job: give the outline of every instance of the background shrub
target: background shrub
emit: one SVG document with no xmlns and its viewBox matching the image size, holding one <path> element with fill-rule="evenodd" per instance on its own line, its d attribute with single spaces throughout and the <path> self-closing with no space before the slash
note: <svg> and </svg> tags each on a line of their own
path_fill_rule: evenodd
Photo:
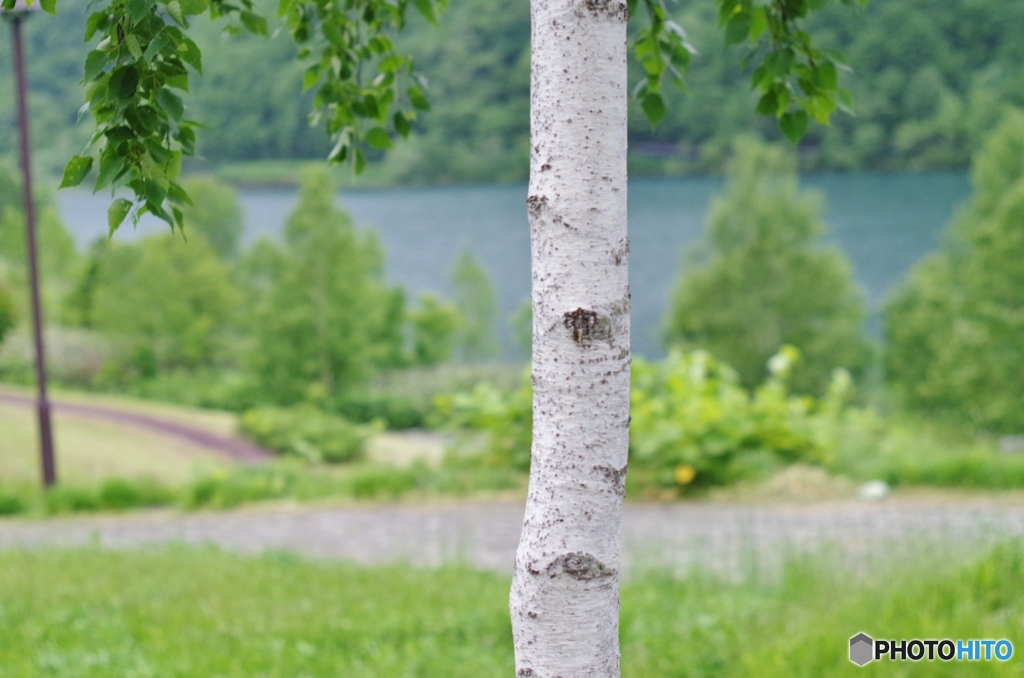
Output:
<svg viewBox="0 0 1024 678">
<path fill-rule="evenodd" d="M 794 348 L 787 347 L 770 361 L 770 378 L 751 393 L 742 387 L 736 372 L 704 351 L 685 353 L 676 349 L 663 361 L 654 364 L 635 359 L 632 370 L 630 472 L 636 474 L 633 483 L 672 487 L 694 483 L 698 485 L 721 484 L 766 473 L 781 464 L 799 461 L 822 462 L 828 452 L 816 415 L 821 406 L 812 398 L 789 395 L 785 381 L 798 357 Z"/>
<path fill-rule="evenodd" d="M 743 387 L 736 372 L 704 351 L 686 353 L 675 349 L 665 360 L 650 363 L 634 358 L 632 374 L 629 483 L 631 488 L 719 484 L 766 473 L 782 464 L 798 461 L 821 463 L 828 458 L 836 418 L 841 416 L 850 388 L 849 373 L 838 371 L 825 399 L 791 395 L 785 383 L 800 355 L 793 347 L 786 347 L 770 361 L 770 378 L 752 392 Z M 436 418 L 451 427 L 484 432 L 486 442 L 480 458 L 487 464 L 524 471 L 529 469 L 532 432 L 532 393 L 528 384 L 509 393 L 484 382 L 470 391 L 438 397 Z"/>
<path fill-rule="evenodd" d="M 398 430 L 425 427 L 432 407 L 430 398 L 387 391 L 358 390 L 340 396 L 329 403 L 329 409 L 350 420 L 359 423 L 368 423 L 378 420 L 384 423 L 387 429 Z"/>
<path fill-rule="evenodd" d="M 249 410 L 241 417 L 240 426 L 242 433 L 264 447 L 277 452 L 293 455 L 314 462 L 322 461 L 333 463 L 353 461 L 364 455 L 366 441 L 373 431 L 371 427 L 356 425 L 339 416 L 327 413 L 307 405 L 290 408 L 266 407 Z"/>
</svg>

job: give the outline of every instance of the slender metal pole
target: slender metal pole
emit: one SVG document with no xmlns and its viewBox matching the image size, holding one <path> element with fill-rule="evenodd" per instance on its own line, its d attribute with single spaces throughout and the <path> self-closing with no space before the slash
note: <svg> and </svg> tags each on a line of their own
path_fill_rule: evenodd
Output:
<svg viewBox="0 0 1024 678">
<path fill-rule="evenodd" d="M 56 472 L 49 403 L 47 397 L 47 388 L 43 334 L 43 321 L 40 296 L 35 225 L 35 215 L 31 176 L 29 141 L 29 128 L 26 101 L 26 83 L 21 32 L 21 24 L 24 18 L 20 15 L 10 16 L 13 34 L 13 46 L 17 93 L 18 122 L 20 139 L 20 153 L 23 178 L 22 183 L 31 297 L 38 392 L 37 408 L 40 434 L 43 487 L 50 487 L 56 483 Z"/>
</svg>

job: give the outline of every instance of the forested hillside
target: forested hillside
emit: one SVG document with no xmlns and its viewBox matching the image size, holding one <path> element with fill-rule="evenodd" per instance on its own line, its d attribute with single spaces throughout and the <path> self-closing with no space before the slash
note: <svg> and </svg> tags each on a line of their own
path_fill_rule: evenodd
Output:
<svg viewBox="0 0 1024 678">
<path fill-rule="evenodd" d="M 863 11 L 835 5 L 813 22 L 822 45 L 843 50 L 854 71 L 842 77 L 855 96 L 857 117 L 838 115 L 832 129 L 813 128 L 801 145 L 801 164 L 810 169 L 915 169 L 965 166 L 980 136 L 990 129 L 1003 104 L 1024 105 L 1024 5 L 1013 0 L 871 0 Z M 527 172 L 529 20 L 527 3 L 490 0 L 453 0 L 439 28 L 416 22 L 399 39 L 415 56 L 428 81 L 433 110 L 416 121 L 411 141 L 397 145 L 376 172 L 386 180 L 405 183 L 524 180 Z M 220 26 L 205 24 L 199 34 L 205 58 L 205 77 L 193 88 L 189 115 L 217 129 L 200 135 L 200 154 L 210 163 L 325 156 L 329 149 L 322 130 L 309 128 L 306 122 L 310 98 L 301 94 L 301 65 L 294 62 L 290 41 L 247 36 L 221 37 Z M 691 66 L 686 94 L 672 92 L 669 115 L 654 131 L 638 113 L 631 122 L 633 172 L 670 173 L 718 170 L 735 133 L 755 128 L 771 139 L 777 135 L 773 121 L 755 116 L 748 75 L 739 70 L 743 49 L 724 49 L 712 2 L 680 3 L 676 14 L 699 52 Z M 38 16 L 28 23 L 35 137 L 41 164 L 51 170 L 87 139 L 87 123 L 74 126 L 82 95 L 77 85 L 85 49 L 81 42 L 86 0 L 59 0 L 60 19 Z M 0 154 L 10 153 L 14 145 L 8 37 L 0 51 L 0 93 Z"/>
</svg>

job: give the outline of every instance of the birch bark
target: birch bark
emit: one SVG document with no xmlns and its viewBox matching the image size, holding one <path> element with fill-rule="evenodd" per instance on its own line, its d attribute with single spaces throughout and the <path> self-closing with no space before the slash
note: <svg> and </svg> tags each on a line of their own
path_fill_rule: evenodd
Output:
<svg viewBox="0 0 1024 678">
<path fill-rule="evenodd" d="M 533 444 L 529 492 L 510 599 L 518 678 L 565 678 L 619 676 L 618 615 L 619 527 L 627 459 L 629 412 L 629 294 L 627 274 L 626 165 L 627 140 L 626 5 L 618 0 L 532 0 L 531 142 L 532 146 L 528 210 L 531 228 L 533 293 Z"/>
</svg>

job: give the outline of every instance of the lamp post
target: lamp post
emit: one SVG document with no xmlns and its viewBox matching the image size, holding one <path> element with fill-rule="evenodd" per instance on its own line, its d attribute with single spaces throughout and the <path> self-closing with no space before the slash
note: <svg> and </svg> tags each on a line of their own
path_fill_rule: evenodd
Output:
<svg viewBox="0 0 1024 678">
<path fill-rule="evenodd" d="M 16 81 L 20 155 L 23 178 L 22 184 L 34 335 L 35 359 L 38 389 L 37 407 L 40 435 L 42 476 L 44 487 L 51 487 L 56 481 L 56 472 L 49 402 L 47 398 L 43 322 L 40 299 L 34 205 L 31 178 L 28 119 L 26 101 L 26 81 L 24 64 L 21 25 L 38 6 L 29 8 L 24 0 L 17 0 L 13 9 L 0 12 L 12 25 L 14 65 Z"/>
</svg>

